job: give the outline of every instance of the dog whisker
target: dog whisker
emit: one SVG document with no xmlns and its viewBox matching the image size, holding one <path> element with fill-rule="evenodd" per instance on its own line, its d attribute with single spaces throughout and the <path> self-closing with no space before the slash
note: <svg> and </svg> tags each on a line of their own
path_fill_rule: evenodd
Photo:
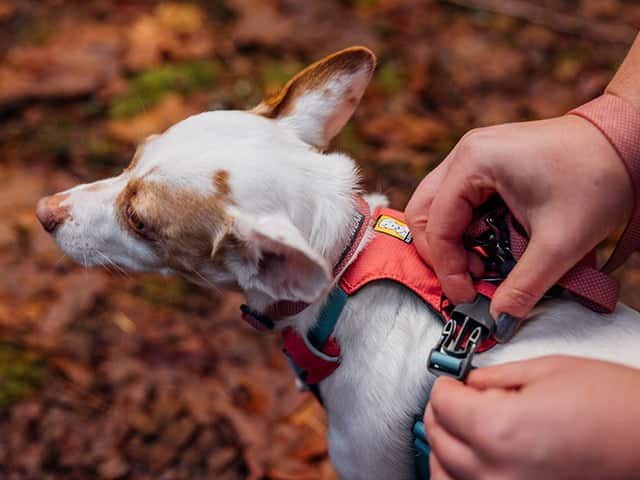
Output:
<svg viewBox="0 0 640 480">
<path fill-rule="evenodd" d="M 112 272 L 120 274 L 124 278 L 130 278 L 129 274 L 123 268 L 118 265 L 110 258 L 102 252 L 98 250 L 93 251 L 102 258 L 106 262 L 102 265 L 106 268 L 108 266 Z"/>
<path fill-rule="evenodd" d="M 194 269 L 193 272 L 204 282 L 205 286 L 206 286 L 213 289 L 216 293 L 221 293 L 220 289 L 197 270 Z"/>
<path fill-rule="evenodd" d="M 84 251 L 82 252 L 83 260 L 82 264 L 84 268 L 84 271 L 85 281 L 89 281 L 88 267 L 88 263 L 86 255 L 86 254 Z"/>
</svg>

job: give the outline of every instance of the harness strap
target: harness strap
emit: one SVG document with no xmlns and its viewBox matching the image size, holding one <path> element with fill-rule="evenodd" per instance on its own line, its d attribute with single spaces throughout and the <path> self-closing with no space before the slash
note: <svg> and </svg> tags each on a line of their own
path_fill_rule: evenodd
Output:
<svg viewBox="0 0 640 480">
<path fill-rule="evenodd" d="M 591 252 L 559 280 L 556 284 L 572 294 L 576 300 L 590 309 L 599 313 L 610 313 L 615 310 L 619 296 L 619 283 L 613 278 L 596 268 L 595 252 Z M 504 212 L 504 220 L 507 226 L 511 253 L 516 261 L 521 258 L 528 244 L 528 239 L 523 230 L 510 212 L 506 212 L 506 207 L 500 207 Z M 467 237 L 471 239 L 479 237 L 492 229 L 491 222 L 487 222 L 487 214 L 476 219 L 472 224 L 467 233 Z"/>
<path fill-rule="evenodd" d="M 309 386 L 316 384 L 333 373 L 340 364 L 340 346 L 332 334 L 348 298 L 347 293 L 337 286 L 332 291 L 328 297 L 315 325 L 306 336 L 302 336 L 292 327 L 285 328 L 282 333 L 283 341 L 283 351 L 289 357 L 299 379 Z"/>
</svg>

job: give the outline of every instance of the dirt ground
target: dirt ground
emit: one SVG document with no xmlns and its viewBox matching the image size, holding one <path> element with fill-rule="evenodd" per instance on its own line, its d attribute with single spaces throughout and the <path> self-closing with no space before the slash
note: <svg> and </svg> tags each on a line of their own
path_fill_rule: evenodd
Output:
<svg viewBox="0 0 640 480">
<path fill-rule="evenodd" d="M 368 45 L 380 57 L 376 75 L 355 116 L 333 145 L 357 158 L 368 189 L 385 192 L 396 208 L 402 208 L 419 180 L 444 157 L 464 132 L 474 127 L 560 115 L 601 92 L 625 54 L 640 23 L 640 4 L 633 0 L 324 0 L 221 0 L 172 2 L 109 0 L 0 0 L 0 479 L 333 479 L 328 459 L 323 412 L 310 395 L 298 393 L 275 336 L 255 333 L 239 319 L 240 296 L 199 289 L 179 279 L 127 274 L 116 268 L 85 270 L 63 256 L 37 223 L 33 207 L 40 196 L 118 172 L 127 164 L 139 140 L 191 114 L 208 109 L 246 108 L 255 105 L 266 92 L 273 92 L 301 67 L 337 49 L 356 44 Z M 619 276 L 623 284 L 623 301 L 640 308 L 640 262 L 635 257 Z"/>
</svg>

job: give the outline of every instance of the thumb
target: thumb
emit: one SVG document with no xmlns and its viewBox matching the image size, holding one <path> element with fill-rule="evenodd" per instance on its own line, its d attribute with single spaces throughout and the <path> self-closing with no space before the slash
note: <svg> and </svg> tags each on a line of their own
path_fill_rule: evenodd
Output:
<svg viewBox="0 0 640 480">
<path fill-rule="evenodd" d="M 491 302 L 491 315 L 498 320 L 498 327 L 497 338 L 501 341 L 508 341 L 509 334 L 501 335 L 500 330 L 507 331 L 500 326 L 503 321 L 507 323 L 509 315 L 517 323 L 526 316 L 546 292 L 550 288 L 571 268 L 581 259 L 579 251 L 570 251 L 566 246 L 569 242 L 557 241 L 552 238 L 539 235 L 533 235 L 526 249 L 516 265 L 496 291 Z M 508 333 L 515 333 L 515 327 Z"/>
</svg>

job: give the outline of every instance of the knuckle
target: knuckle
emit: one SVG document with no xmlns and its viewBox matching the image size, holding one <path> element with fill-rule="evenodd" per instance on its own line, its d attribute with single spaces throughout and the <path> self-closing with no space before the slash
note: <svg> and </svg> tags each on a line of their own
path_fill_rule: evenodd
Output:
<svg viewBox="0 0 640 480">
<path fill-rule="evenodd" d="M 425 228 L 424 233 L 424 239 L 431 248 L 433 248 L 439 255 L 444 240 L 442 232 L 438 229 L 436 225 L 431 222 L 428 222 Z M 433 260 L 438 261 L 439 259 L 438 257 Z"/>
<path fill-rule="evenodd" d="M 471 130 L 460 140 L 458 154 L 461 157 L 472 160 L 480 160 L 488 156 L 493 145 L 495 136 L 492 128 L 488 127 L 489 128 L 480 128 Z"/>
<path fill-rule="evenodd" d="M 500 300 L 498 303 L 505 306 L 507 308 L 501 309 L 506 313 L 511 313 L 517 316 L 522 316 L 539 300 L 540 296 L 539 294 L 531 289 L 526 289 L 519 287 L 512 287 L 502 292 Z"/>
<path fill-rule="evenodd" d="M 425 210 L 425 206 L 423 202 L 420 202 L 416 199 L 412 198 L 407 204 L 405 209 L 405 213 L 407 221 L 410 225 L 415 224 L 415 222 L 418 218 Z"/>
<path fill-rule="evenodd" d="M 466 419 L 467 423 L 466 427 L 468 429 L 470 436 L 469 438 L 479 439 L 483 439 L 487 438 L 487 428 L 488 424 L 487 420 L 486 411 L 479 409 L 475 409 L 472 411 L 470 411 Z M 483 441 L 483 444 L 487 443 Z"/>
<path fill-rule="evenodd" d="M 484 434 L 486 440 L 486 444 L 490 450 L 492 450 L 497 453 L 502 452 L 506 449 L 510 449 L 517 437 L 519 429 L 516 421 L 509 415 L 500 415 L 493 418 L 491 422 L 483 424 Z"/>
<path fill-rule="evenodd" d="M 574 250 L 570 247 L 576 244 L 570 237 L 572 231 L 576 230 L 572 228 L 565 228 L 560 225 L 558 228 L 550 229 L 538 238 L 536 240 L 540 246 L 540 251 L 544 251 L 549 261 L 561 261 L 569 256 L 575 255 Z M 562 221 L 558 221 L 559 225 Z"/>
</svg>

